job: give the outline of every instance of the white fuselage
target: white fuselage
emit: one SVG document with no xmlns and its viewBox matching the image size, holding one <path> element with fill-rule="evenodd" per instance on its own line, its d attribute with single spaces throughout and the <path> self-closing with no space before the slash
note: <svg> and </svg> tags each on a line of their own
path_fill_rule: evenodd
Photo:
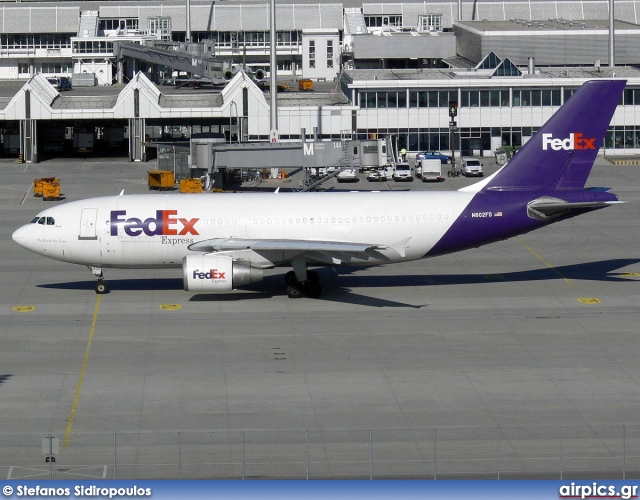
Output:
<svg viewBox="0 0 640 500">
<path fill-rule="evenodd" d="M 184 256 L 195 254 L 188 246 L 205 240 L 231 238 L 267 240 L 299 240 L 360 243 L 392 246 L 406 239 L 405 251 L 400 253 L 391 249 L 383 250 L 384 259 L 349 260 L 350 264 L 377 264 L 422 258 L 451 226 L 473 197 L 474 192 L 451 192 L 380 192 L 169 194 L 114 196 L 81 200 L 60 205 L 41 212 L 37 221 L 23 226 L 14 233 L 14 240 L 32 251 L 57 260 L 91 266 L 126 268 L 180 267 Z M 284 252 L 281 257 L 274 258 L 271 264 L 276 266 L 289 263 Z"/>
</svg>

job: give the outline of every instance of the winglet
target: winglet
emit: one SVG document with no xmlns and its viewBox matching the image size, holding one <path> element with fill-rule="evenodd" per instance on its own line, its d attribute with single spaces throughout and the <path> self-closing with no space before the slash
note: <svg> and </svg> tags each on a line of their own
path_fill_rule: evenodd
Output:
<svg viewBox="0 0 640 500">
<path fill-rule="evenodd" d="M 125 191 L 123 188 L 121 192 L 120 192 L 118 196 L 121 197 L 124 195 L 124 191 Z"/>
</svg>

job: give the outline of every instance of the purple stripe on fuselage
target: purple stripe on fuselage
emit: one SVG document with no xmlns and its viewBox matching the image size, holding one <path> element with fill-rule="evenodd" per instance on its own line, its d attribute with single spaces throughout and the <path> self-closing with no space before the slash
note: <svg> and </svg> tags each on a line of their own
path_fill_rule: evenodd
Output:
<svg viewBox="0 0 640 500">
<path fill-rule="evenodd" d="M 544 196 L 558 197 L 558 191 L 543 191 L 533 192 L 505 191 L 503 192 L 481 192 L 476 195 L 447 232 L 425 256 L 430 257 L 476 247 L 502 240 L 528 232 L 546 225 L 590 211 L 596 210 L 601 207 L 578 209 L 557 217 L 546 220 L 532 219 L 527 213 L 527 204 Z M 571 203 L 587 202 L 592 203 L 616 201 L 618 197 L 613 193 L 583 190 L 562 191 L 562 200 Z"/>
</svg>

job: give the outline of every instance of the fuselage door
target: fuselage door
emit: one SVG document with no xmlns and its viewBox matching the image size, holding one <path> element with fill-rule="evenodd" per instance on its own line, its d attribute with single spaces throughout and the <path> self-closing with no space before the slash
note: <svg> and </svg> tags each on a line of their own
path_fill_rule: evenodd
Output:
<svg viewBox="0 0 640 500">
<path fill-rule="evenodd" d="M 97 240 L 96 226 L 97 216 L 98 209 L 94 208 L 84 208 L 81 215 L 80 228 L 78 239 L 81 240 Z"/>
</svg>

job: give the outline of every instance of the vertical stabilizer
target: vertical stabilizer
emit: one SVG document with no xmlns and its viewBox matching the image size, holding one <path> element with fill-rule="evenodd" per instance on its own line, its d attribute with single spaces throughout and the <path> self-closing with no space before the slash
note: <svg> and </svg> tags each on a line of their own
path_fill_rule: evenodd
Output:
<svg viewBox="0 0 640 500">
<path fill-rule="evenodd" d="M 584 188 L 592 166 L 617 106 L 626 83 L 624 80 L 601 80 L 586 82 L 539 130 L 497 174 L 477 186 L 483 191 L 511 190 L 572 190 Z"/>
</svg>

